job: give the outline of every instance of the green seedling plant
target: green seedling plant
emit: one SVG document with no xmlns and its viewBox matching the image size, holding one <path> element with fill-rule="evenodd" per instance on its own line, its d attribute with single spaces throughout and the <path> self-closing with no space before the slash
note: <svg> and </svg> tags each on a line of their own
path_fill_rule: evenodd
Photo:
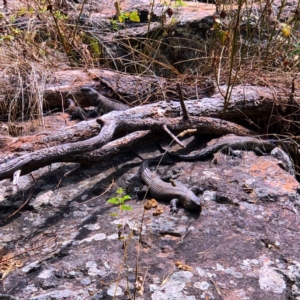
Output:
<svg viewBox="0 0 300 300">
<path fill-rule="evenodd" d="M 126 271 L 128 275 L 129 269 L 129 267 L 127 263 L 128 247 L 128 245 L 133 235 L 131 230 L 129 228 L 128 224 L 124 224 L 124 220 L 122 220 L 122 224 L 118 224 L 118 234 L 119 238 L 123 243 L 124 254 L 123 259 L 123 264 L 126 270 Z M 116 191 L 116 196 L 109 199 L 107 202 L 113 205 L 115 205 L 119 206 L 120 214 L 114 213 L 116 214 L 111 214 L 111 216 L 116 216 L 120 215 L 121 219 L 122 219 L 124 211 L 128 211 L 133 210 L 131 206 L 125 204 L 125 202 L 131 199 L 131 197 L 124 192 L 126 191 L 122 188 L 118 188 Z M 128 277 L 127 275 L 127 290 L 129 296 L 128 299 L 133 299 L 130 297 L 130 293 Z M 116 282 L 116 290 L 119 283 L 121 271 L 120 272 L 118 278 Z M 130 230 L 128 234 L 124 234 L 126 230 Z"/>
<path fill-rule="evenodd" d="M 110 198 L 107 202 L 111 204 L 119 206 L 119 209 L 121 213 L 125 211 L 129 211 L 133 209 L 132 208 L 130 205 L 127 205 L 124 203 L 132 198 L 129 195 L 125 194 L 125 192 L 123 188 L 118 188 L 116 191 L 116 197 L 114 197 Z M 112 216 L 117 216 L 119 215 L 114 213 Z"/>
<path fill-rule="evenodd" d="M 130 20 L 131 22 L 135 22 L 139 23 L 140 22 L 140 18 L 138 13 L 137 11 L 134 11 L 130 12 L 120 12 L 119 16 L 118 17 L 119 22 L 123 23 L 124 22 L 127 20 Z"/>
<path fill-rule="evenodd" d="M 135 10 L 131 12 L 123 12 L 121 9 L 119 1 L 116 1 L 114 4 L 116 11 L 116 16 L 119 22 L 124 23 L 127 21 L 125 20 L 129 20 L 132 22 L 140 22 L 140 19 L 138 11 Z"/>
<path fill-rule="evenodd" d="M 118 21 L 113 19 L 110 19 L 110 23 L 112 28 L 114 31 L 118 31 L 119 29 L 118 25 Z"/>
<path fill-rule="evenodd" d="M 175 7 L 180 7 L 188 5 L 182 0 L 175 0 Z"/>
<path fill-rule="evenodd" d="M 55 11 L 54 14 L 54 16 L 58 19 L 63 20 L 67 20 L 68 18 L 68 16 L 64 14 L 59 11 Z"/>
</svg>

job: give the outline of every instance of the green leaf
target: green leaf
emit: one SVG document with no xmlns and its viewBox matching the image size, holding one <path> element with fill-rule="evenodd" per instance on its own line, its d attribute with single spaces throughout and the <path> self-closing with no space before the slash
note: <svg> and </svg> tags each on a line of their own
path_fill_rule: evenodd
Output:
<svg viewBox="0 0 300 300">
<path fill-rule="evenodd" d="M 115 197 L 114 198 L 110 198 L 107 202 L 111 204 L 119 204 L 119 199 Z"/>
<path fill-rule="evenodd" d="M 117 194 L 120 195 L 124 193 L 124 189 L 122 188 L 118 188 L 116 191 Z"/>
<path fill-rule="evenodd" d="M 128 17 L 126 14 L 127 13 L 121 12 L 119 16 L 118 17 L 119 22 L 121 22 L 121 23 L 125 21 Z"/>
<path fill-rule="evenodd" d="M 16 28 L 12 28 L 12 32 L 15 34 L 17 34 L 21 33 L 21 30 Z"/>
<path fill-rule="evenodd" d="M 187 4 L 182 0 L 175 0 L 175 6 L 186 6 Z"/>
<path fill-rule="evenodd" d="M 127 205 L 121 205 L 120 208 L 122 211 L 129 211 L 133 209 L 131 206 Z"/>
<path fill-rule="evenodd" d="M 229 35 L 227 31 L 220 30 L 218 33 L 220 41 L 220 42 L 224 45 L 227 40 Z"/>
<path fill-rule="evenodd" d="M 118 217 L 119 216 L 118 213 L 111 213 L 110 216 L 113 217 Z"/>
<path fill-rule="evenodd" d="M 132 11 L 129 15 L 129 20 L 133 22 L 140 22 L 140 18 L 138 12 L 136 11 Z"/>
<path fill-rule="evenodd" d="M 129 200 L 132 198 L 128 195 L 124 195 L 122 198 L 123 201 Z"/>
<path fill-rule="evenodd" d="M 9 42 L 15 39 L 14 38 L 12 35 L 6 35 L 4 36 L 3 37 L 4 42 L 5 41 L 9 41 Z"/>
<path fill-rule="evenodd" d="M 300 51 L 300 44 L 295 44 L 293 45 L 296 49 L 291 52 L 294 54 L 299 53 Z"/>
</svg>

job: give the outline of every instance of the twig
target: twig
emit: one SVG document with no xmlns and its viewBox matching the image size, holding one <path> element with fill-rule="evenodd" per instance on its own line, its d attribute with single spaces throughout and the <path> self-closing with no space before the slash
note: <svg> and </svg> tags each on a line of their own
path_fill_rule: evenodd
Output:
<svg viewBox="0 0 300 300">
<path fill-rule="evenodd" d="M 87 1 L 88 0 L 84 0 L 81 6 L 80 12 L 76 21 L 75 28 L 73 36 L 71 43 L 72 45 L 76 37 L 76 32 L 77 34 L 78 27 L 83 11 L 85 5 Z"/>
<path fill-rule="evenodd" d="M 32 195 L 34 191 L 34 188 L 32 188 L 28 197 L 26 201 L 14 212 L 6 218 L 5 217 L 5 221 L 13 216 L 17 213 L 28 203 L 31 198 Z"/>
<path fill-rule="evenodd" d="M 166 133 L 170 135 L 173 140 L 178 143 L 181 147 L 185 148 L 186 147 L 173 133 L 168 129 L 166 123 L 165 125 L 164 123 L 163 128 L 166 132 Z"/>
<path fill-rule="evenodd" d="M 113 186 L 115 184 L 114 179 L 112 181 L 106 189 L 106 190 L 99 195 L 96 196 L 92 198 L 85 201 L 83 202 L 85 203 L 89 201 L 91 201 L 97 199 L 105 194 L 110 191 L 110 190 Z M 91 206 L 89 207 L 93 207 L 95 206 Z M 97 205 L 98 207 L 98 204 Z"/>
<path fill-rule="evenodd" d="M 183 113 L 183 120 L 188 120 L 189 118 L 189 116 L 185 105 L 184 102 L 182 94 L 181 88 L 178 82 L 176 85 L 177 87 L 179 98 L 181 106 Z"/>
<path fill-rule="evenodd" d="M 295 80 L 297 76 L 297 73 L 296 73 L 292 80 L 291 92 L 289 100 L 289 102 L 293 104 L 296 103 L 297 103 L 297 100 L 296 102 L 294 98 L 295 94 Z"/>
<path fill-rule="evenodd" d="M 33 180 L 34 180 L 34 185 L 36 183 L 36 179 L 33 173 L 31 172 L 30 174 Z"/>
<path fill-rule="evenodd" d="M 205 274 L 210 280 L 213 284 L 217 292 L 221 298 L 222 300 L 222 294 L 218 286 L 215 281 L 210 277 L 212 276 L 208 276 L 207 274 Z"/>
<path fill-rule="evenodd" d="M 21 255 L 25 253 L 27 253 L 32 250 L 36 250 L 37 249 L 45 246 L 51 243 L 57 239 L 57 236 L 56 236 L 52 238 L 46 243 L 44 243 L 41 245 L 27 249 L 26 250 L 16 254 L 11 257 L 5 259 L 1 259 L 0 262 L 1 263 L 8 261 L 15 258 L 16 257 Z"/>
<path fill-rule="evenodd" d="M 140 224 L 140 229 L 138 241 L 139 241 L 137 247 L 136 263 L 135 272 L 135 282 L 137 281 L 139 269 L 139 264 L 140 250 L 140 246 L 142 239 L 142 235 L 143 225 L 145 214 L 145 210 L 144 208 L 142 215 L 141 221 Z M 136 299 L 136 289 L 135 287 L 134 292 L 133 299 Z M 144 199 L 145 200 L 147 194 L 149 189 L 149 187 L 147 187 L 147 190 L 145 194 Z"/>
<path fill-rule="evenodd" d="M 64 177 L 68 177 L 74 173 L 79 169 L 81 168 L 81 165 L 77 166 L 74 168 L 70 170 L 65 173 L 64 172 Z"/>
</svg>

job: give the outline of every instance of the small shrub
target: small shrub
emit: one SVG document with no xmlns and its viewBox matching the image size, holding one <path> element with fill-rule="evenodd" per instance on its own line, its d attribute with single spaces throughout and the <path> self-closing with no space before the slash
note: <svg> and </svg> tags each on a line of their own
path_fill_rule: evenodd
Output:
<svg viewBox="0 0 300 300">
<path fill-rule="evenodd" d="M 125 201 L 127 201 L 131 199 L 131 198 L 129 195 L 125 194 L 125 192 L 123 188 L 118 188 L 116 192 L 116 197 L 110 198 L 107 202 L 114 205 L 118 205 L 121 212 L 124 211 L 128 211 L 132 210 L 132 207 L 128 205 L 125 204 Z"/>
</svg>

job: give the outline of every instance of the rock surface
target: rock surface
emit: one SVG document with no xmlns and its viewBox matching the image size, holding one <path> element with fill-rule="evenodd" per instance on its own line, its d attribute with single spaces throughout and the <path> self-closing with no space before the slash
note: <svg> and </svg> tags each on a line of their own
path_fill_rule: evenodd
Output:
<svg viewBox="0 0 300 300">
<path fill-rule="evenodd" d="M 242 151 L 241 157 L 233 158 L 218 153 L 213 161 L 181 162 L 159 168 L 162 175 L 171 174 L 185 185 L 201 187 L 202 211 L 198 214 L 181 208 L 178 214 L 172 215 L 169 211 L 168 203 L 158 202 L 164 212 L 157 216 L 152 216 L 155 209 L 143 211 L 144 202 L 134 199 L 126 203 L 134 209 L 120 213 L 119 208 L 105 202 L 115 195 L 115 190 L 119 187 L 134 189 L 141 184 L 137 171 L 142 160 L 133 154 L 123 155 L 109 162 L 79 171 L 69 177 L 63 175 L 75 165 L 55 164 L 50 168 L 44 168 L 34 173 L 35 182 L 30 175 L 22 177 L 17 191 L 11 189 L 11 183 L 5 180 L 0 183 L 2 193 L 0 218 L 1 222 L 0 235 L 2 260 L 0 264 L 2 279 L 0 294 L 14 296 L 0 296 L 0 299 L 99 299 L 124 299 L 129 292 L 132 298 L 136 287 L 136 299 L 279 299 L 300 299 L 299 280 L 300 276 L 299 235 L 300 228 L 298 183 L 292 175 L 280 168 L 283 163 L 271 156 L 258 157 L 252 152 Z M 143 147 L 139 151 L 144 157 L 155 156 L 158 151 Z M 28 198 L 27 205 L 9 218 Z M 137 261 L 139 279 L 135 283 Z"/>
<path fill-rule="evenodd" d="M 203 162 L 180 162 L 173 166 L 159 168 L 163 174 L 173 174 L 176 179 L 189 186 L 200 186 L 205 191 L 200 195 L 203 204 L 201 214 L 182 209 L 175 216 L 169 212 L 168 203 L 158 202 L 164 213 L 153 217 L 154 209 L 143 211 L 144 202 L 133 199 L 127 203 L 134 209 L 120 213 L 119 208 L 107 203 L 107 199 L 114 197 L 117 187 L 132 188 L 128 191 L 134 199 L 133 189 L 139 184 L 138 171 L 141 161 L 133 154 L 127 154 L 89 169 L 82 169 L 68 177 L 63 176 L 75 165 L 58 163 L 21 178 L 17 190 L 8 180 L 0 181 L 0 276 L 2 280 L 0 287 L 0 300 L 23 299 L 125 299 L 129 298 L 144 299 L 206 299 L 241 300 L 272 299 L 277 300 L 300 299 L 299 208 L 300 201 L 298 183 L 293 176 L 281 168 L 282 162 L 271 156 L 257 157 L 253 152 L 242 152 L 242 156 L 234 159 L 217 153 L 213 164 L 211 159 Z M 188 2 L 187 6 L 174 9 L 174 18 L 178 20 L 178 33 L 192 39 L 190 44 L 184 46 L 193 48 L 195 36 L 202 36 L 212 25 L 205 26 L 205 20 L 209 22 L 215 10 L 215 5 Z M 89 14 L 90 23 L 109 19 L 116 12 L 110 1 L 101 1 L 101 16 L 93 12 Z M 146 23 L 126 29 L 128 36 L 133 37 L 145 34 Z M 127 4 L 133 5 L 137 1 L 126 1 L 121 5 L 124 12 L 128 9 Z M 145 152 L 148 156 L 154 156 L 153 149 L 148 148 Z M 156 7 L 158 14 L 166 8 L 161 4 Z M 91 9 L 100 1 L 90 1 Z M 143 1 L 138 8 L 144 3 L 149 9 L 149 1 Z M 118 36 L 124 31 L 120 26 Z M 178 57 L 185 62 L 187 57 Z M 107 35 L 106 40 L 110 41 L 111 37 Z M 157 23 L 152 26 L 161 26 Z"/>
</svg>

